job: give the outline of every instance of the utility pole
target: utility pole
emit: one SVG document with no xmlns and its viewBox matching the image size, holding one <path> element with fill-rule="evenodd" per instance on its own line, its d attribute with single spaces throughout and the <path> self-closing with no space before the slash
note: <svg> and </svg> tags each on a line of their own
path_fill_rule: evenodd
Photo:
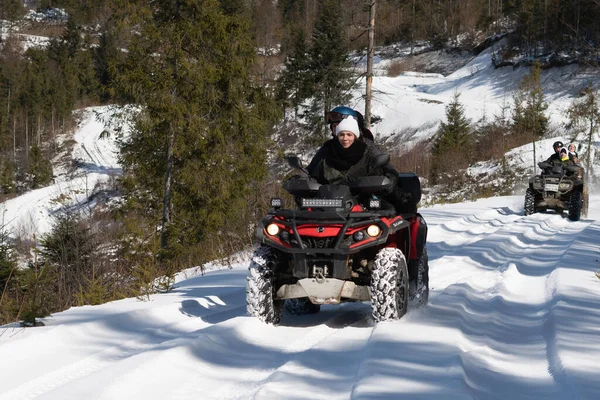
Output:
<svg viewBox="0 0 600 400">
<path fill-rule="evenodd" d="M 375 15 L 376 9 L 376 0 L 371 0 L 369 11 L 368 43 L 367 56 L 366 88 L 365 105 L 365 123 L 368 129 L 370 128 L 371 116 L 372 87 L 373 69 L 374 41 Z"/>
</svg>

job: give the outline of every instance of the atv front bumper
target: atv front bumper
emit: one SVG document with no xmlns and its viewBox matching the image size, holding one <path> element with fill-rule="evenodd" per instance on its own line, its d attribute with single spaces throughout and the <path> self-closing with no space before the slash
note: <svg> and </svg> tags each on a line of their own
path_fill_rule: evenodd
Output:
<svg viewBox="0 0 600 400">
<path fill-rule="evenodd" d="M 370 300 L 370 288 L 367 286 L 360 286 L 351 281 L 328 278 L 306 278 L 300 280 L 295 284 L 286 284 L 281 286 L 276 294 L 276 299 L 287 299 L 308 297 L 313 304 L 338 304 L 342 302 L 342 299 L 350 299 L 360 301 L 365 301 Z"/>
</svg>

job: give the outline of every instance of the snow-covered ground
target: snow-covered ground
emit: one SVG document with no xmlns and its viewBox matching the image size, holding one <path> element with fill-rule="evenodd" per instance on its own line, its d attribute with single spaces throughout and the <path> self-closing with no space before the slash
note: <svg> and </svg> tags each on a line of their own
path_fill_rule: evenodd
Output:
<svg viewBox="0 0 600 400">
<path fill-rule="evenodd" d="M 422 309 L 412 310 L 399 321 L 373 324 L 368 303 L 352 303 L 339 306 L 324 306 L 319 314 L 298 317 L 284 314 L 281 327 L 268 326 L 245 314 L 245 264 L 180 281 L 173 292 L 151 296 L 150 302 L 128 299 L 97 306 L 77 307 L 45 319 L 45 327 L 0 329 L 0 399 L 146 399 L 512 399 L 597 399 L 600 385 L 600 280 L 593 274 L 598 268 L 600 233 L 600 198 L 592 197 L 590 218 L 576 223 L 554 213 L 522 217 L 522 197 L 500 197 L 475 202 L 422 209 L 429 226 L 431 303 Z"/>
</svg>

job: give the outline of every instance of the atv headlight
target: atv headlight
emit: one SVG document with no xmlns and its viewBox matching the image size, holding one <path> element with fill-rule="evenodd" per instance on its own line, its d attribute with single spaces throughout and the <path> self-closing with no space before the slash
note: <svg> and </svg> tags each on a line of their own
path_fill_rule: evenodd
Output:
<svg viewBox="0 0 600 400">
<path fill-rule="evenodd" d="M 354 241 L 357 242 L 363 240 L 365 236 L 363 231 L 358 231 L 354 233 L 353 236 Z"/>
<path fill-rule="evenodd" d="M 273 223 L 270 223 L 266 228 L 267 233 L 272 236 L 276 236 L 279 232 L 280 229 L 278 225 Z"/>
<path fill-rule="evenodd" d="M 562 191 L 566 191 L 570 189 L 572 185 L 572 182 L 563 182 L 559 184 L 559 190 Z"/>
<path fill-rule="evenodd" d="M 370 225 L 367 229 L 367 234 L 372 237 L 378 236 L 381 232 L 381 230 L 379 226 L 375 225 Z"/>
<path fill-rule="evenodd" d="M 543 188 L 543 184 L 542 180 L 538 177 L 539 178 L 534 178 L 533 183 L 532 181 L 534 189 L 541 189 Z"/>
</svg>

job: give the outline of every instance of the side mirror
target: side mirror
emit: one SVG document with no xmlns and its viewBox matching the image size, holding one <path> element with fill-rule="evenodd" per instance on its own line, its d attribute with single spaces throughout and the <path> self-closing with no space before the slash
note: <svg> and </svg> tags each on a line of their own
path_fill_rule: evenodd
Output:
<svg viewBox="0 0 600 400">
<path fill-rule="evenodd" d="M 390 160 L 390 159 L 389 155 L 385 154 L 381 154 L 374 158 L 373 168 L 377 168 L 382 167 L 388 164 Z"/>
<path fill-rule="evenodd" d="M 295 156 L 287 156 L 286 159 L 289 165 L 293 168 L 303 170 L 303 166 L 301 161 L 299 157 Z"/>
<path fill-rule="evenodd" d="M 308 178 L 310 176 L 309 172 L 303 167 L 302 162 L 299 157 L 295 156 L 286 156 L 286 159 L 288 163 L 292 168 L 301 170 Z"/>
</svg>

